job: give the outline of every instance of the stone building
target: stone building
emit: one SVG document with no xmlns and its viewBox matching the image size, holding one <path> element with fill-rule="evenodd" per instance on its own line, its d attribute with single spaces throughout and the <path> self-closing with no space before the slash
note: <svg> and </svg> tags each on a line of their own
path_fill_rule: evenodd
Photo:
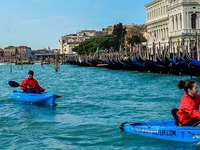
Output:
<svg viewBox="0 0 200 150">
<path fill-rule="evenodd" d="M 60 53 L 63 54 L 73 54 L 73 53 L 72 49 L 77 46 L 85 39 L 86 39 L 86 36 L 83 40 L 83 38 L 78 38 L 80 37 L 76 34 L 67 34 L 69 35 L 62 36 L 60 40 L 60 47 L 61 45 L 60 49 Z"/>
<path fill-rule="evenodd" d="M 72 50 L 75 47 L 79 45 L 79 44 L 87 39 L 89 39 L 93 37 L 97 37 L 105 34 L 103 33 L 105 32 L 100 31 L 90 30 L 83 30 L 75 34 L 69 34 L 61 37 L 60 40 L 60 54 L 74 55 L 72 54 L 74 54 Z"/>
<path fill-rule="evenodd" d="M 5 60 L 5 61 L 9 61 L 11 59 L 9 58 L 16 59 L 25 59 L 32 58 L 31 48 L 26 46 L 18 46 L 20 47 L 13 46 L 9 46 L 4 48 L 3 56 Z"/>
<path fill-rule="evenodd" d="M 1 47 L 0 49 L 0 62 L 3 62 L 3 57 L 4 51 Z"/>
<path fill-rule="evenodd" d="M 32 51 L 30 47 L 24 46 L 19 46 L 18 48 L 17 46 L 17 51 L 16 55 L 19 59 L 19 57 L 28 58 L 32 58 Z"/>
<path fill-rule="evenodd" d="M 102 29 L 102 31 L 106 33 L 107 34 L 112 34 L 113 30 L 114 30 L 114 26 L 109 26 L 107 27 Z"/>
<path fill-rule="evenodd" d="M 146 56 L 149 57 L 155 57 L 157 53 L 163 54 L 166 49 L 172 58 L 184 52 L 184 50 L 188 51 L 191 57 L 195 58 L 199 60 L 200 58 L 200 37 L 199 39 L 200 31 L 200 0 L 154 0 L 146 5 L 147 15 L 147 20 L 146 24 L 147 28 L 147 40 L 148 38 L 147 45 L 148 50 Z"/>
</svg>

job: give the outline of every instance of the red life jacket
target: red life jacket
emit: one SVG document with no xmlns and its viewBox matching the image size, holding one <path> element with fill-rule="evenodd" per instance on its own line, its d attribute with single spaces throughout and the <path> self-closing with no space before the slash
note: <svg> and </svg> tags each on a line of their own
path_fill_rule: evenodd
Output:
<svg viewBox="0 0 200 150">
<path fill-rule="evenodd" d="M 45 89 L 41 87 L 38 83 L 38 81 L 33 78 L 32 79 L 26 78 L 23 80 L 22 80 L 20 88 L 24 91 L 28 88 L 29 88 L 33 90 L 37 88 L 39 88 L 41 92 L 45 91 Z"/>
<path fill-rule="evenodd" d="M 182 98 L 180 104 L 179 109 L 177 113 L 178 118 L 179 122 L 179 126 L 181 126 L 185 124 L 187 124 L 193 121 L 200 120 L 200 114 L 199 110 L 200 100 L 200 95 L 198 94 L 193 98 L 187 94 L 185 93 Z"/>
</svg>

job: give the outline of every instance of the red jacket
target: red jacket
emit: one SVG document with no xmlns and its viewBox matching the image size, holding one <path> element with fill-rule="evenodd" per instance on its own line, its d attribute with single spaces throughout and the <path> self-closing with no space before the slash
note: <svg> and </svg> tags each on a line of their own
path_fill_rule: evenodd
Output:
<svg viewBox="0 0 200 150">
<path fill-rule="evenodd" d="M 24 91 L 29 88 L 33 90 L 37 88 L 39 88 L 41 92 L 45 91 L 45 89 L 41 87 L 38 83 L 38 81 L 33 78 L 32 79 L 26 78 L 23 80 L 22 80 L 20 88 Z"/>
<path fill-rule="evenodd" d="M 180 104 L 179 109 L 177 113 L 177 114 L 179 121 L 179 126 L 184 125 L 182 124 L 187 124 L 191 122 L 196 120 L 200 120 L 200 112 L 198 111 L 200 103 L 200 94 L 197 94 L 194 99 L 187 94 L 185 93 L 182 98 Z"/>
</svg>

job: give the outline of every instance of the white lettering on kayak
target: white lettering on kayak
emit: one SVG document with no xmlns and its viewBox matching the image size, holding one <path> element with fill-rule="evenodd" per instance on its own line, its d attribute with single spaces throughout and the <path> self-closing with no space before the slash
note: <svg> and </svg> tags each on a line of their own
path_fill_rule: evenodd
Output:
<svg viewBox="0 0 200 150">
<path fill-rule="evenodd" d="M 133 131 L 147 134 L 151 134 L 163 136 L 176 136 L 176 130 L 155 130 L 140 128 L 134 128 L 131 130 L 135 130 Z"/>
</svg>

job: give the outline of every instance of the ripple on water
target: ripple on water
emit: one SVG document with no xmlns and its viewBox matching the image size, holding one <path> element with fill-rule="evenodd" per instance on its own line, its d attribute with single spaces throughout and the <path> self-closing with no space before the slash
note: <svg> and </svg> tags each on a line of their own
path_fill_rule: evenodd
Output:
<svg viewBox="0 0 200 150">
<path fill-rule="evenodd" d="M 167 119 L 172 119 L 170 111 L 172 108 L 177 107 L 183 92 L 177 89 L 176 84 L 179 79 L 190 79 L 186 76 L 182 76 L 164 75 L 148 73 L 141 73 L 130 71 L 109 70 L 104 68 L 81 67 L 70 65 L 61 65 L 60 70 L 56 72 L 52 65 L 48 66 L 35 65 L 33 66 L 13 66 L 12 74 L 9 71 L 9 66 L 0 67 L 0 73 L 4 78 L 0 82 L 3 87 L 0 92 L 0 149 L 18 149 L 22 150 L 31 149 L 105 149 L 146 149 L 151 150 L 176 149 L 193 149 L 199 147 L 194 144 L 189 144 L 160 140 L 133 135 L 124 132 L 119 129 L 120 124 L 125 121 L 132 122 L 136 122 L 152 120 Z M 47 107 L 21 103 L 11 100 L 10 95 L 10 91 L 19 89 L 8 86 L 8 81 L 13 80 L 20 83 L 30 69 L 34 70 L 36 79 L 47 91 L 63 96 L 56 100 L 56 107 Z M 195 81 L 200 84 L 198 80 Z"/>
</svg>

